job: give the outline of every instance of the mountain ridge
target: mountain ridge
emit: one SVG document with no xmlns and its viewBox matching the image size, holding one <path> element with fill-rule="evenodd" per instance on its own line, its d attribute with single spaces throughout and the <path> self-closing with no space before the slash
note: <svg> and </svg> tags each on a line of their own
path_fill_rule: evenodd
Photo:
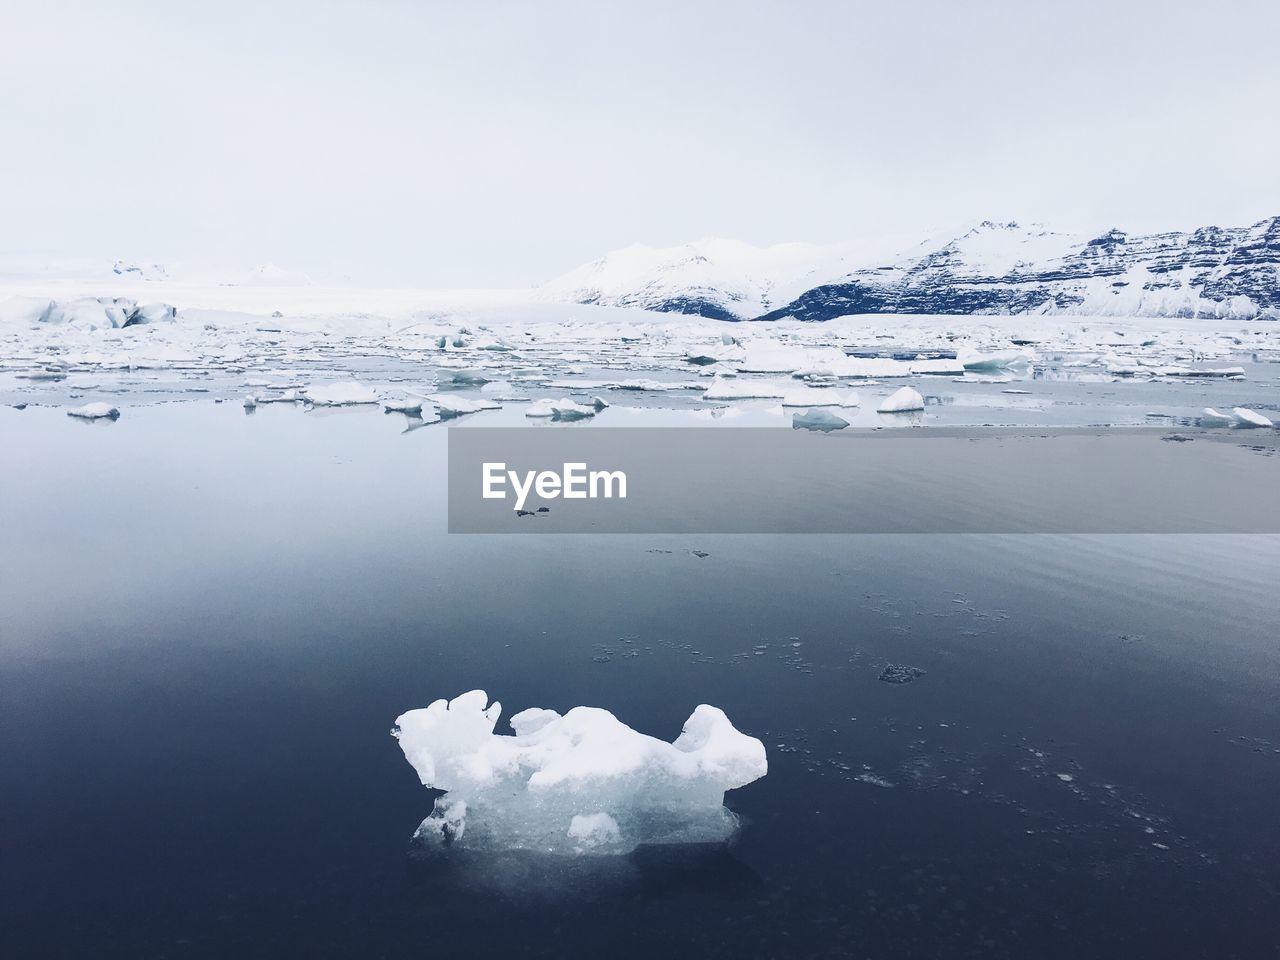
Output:
<svg viewBox="0 0 1280 960">
<path fill-rule="evenodd" d="M 908 313 L 954 314 L 1033 313 L 1280 319 L 1280 217 L 1271 217 L 1246 227 L 1200 227 L 1191 231 L 1131 235 L 1116 227 L 1094 236 L 1056 232 L 1043 226 L 983 221 L 957 234 L 942 234 L 911 246 L 785 244 L 762 248 L 735 241 L 709 239 L 666 249 L 634 245 L 587 264 L 543 286 L 541 295 L 551 300 L 633 307 L 729 320 L 826 320 L 849 314 Z"/>
</svg>

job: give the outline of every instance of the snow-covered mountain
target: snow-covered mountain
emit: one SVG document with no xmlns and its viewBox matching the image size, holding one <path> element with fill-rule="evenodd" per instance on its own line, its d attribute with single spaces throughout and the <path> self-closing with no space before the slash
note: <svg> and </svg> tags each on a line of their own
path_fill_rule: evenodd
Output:
<svg viewBox="0 0 1280 960">
<path fill-rule="evenodd" d="M 640 308 L 698 315 L 718 319 L 734 320 L 757 316 L 789 301 L 790 296 L 778 297 L 777 292 L 785 287 L 790 295 L 799 294 L 812 283 L 793 290 L 795 277 L 811 274 L 821 265 L 839 256 L 835 250 L 808 244 L 786 244 L 762 248 L 735 240 L 707 239 L 676 247 L 656 248 L 638 244 L 616 251 L 560 277 L 543 287 L 542 293 L 550 300 Z M 815 283 L 839 272 L 838 267 L 813 278 Z"/>
<path fill-rule="evenodd" d="M 112 270 L 114 275 L 146 280 L 164 280 L 168 278 L 168 271 L 162 264 L 147 264 L 117 259 L 113 265 Z"/>
<path fill-rule="evenodd" d="M 1130 236 L 1118 229 L 1093 237 L 1055 232 L 1040 226 L 984 222 L 956 235 L 936 237 L 894 254 L 851 245 L 826 247 L 798 244 L 759 248 L 733 241 L 709 240 L 667 249 L 637 246 L 618 251 L 549 283 L 542 291 L 548 299 L 643 308 L 735 320 L 796 318 L 815 322 L 849 314 L 880 313 L 960 314 L 983 313 L 1066 313 L 1139 316 L 1280 317 L 1280 221 L 1280 216 L 1243 228 L 1204 227 L 1193 231 Z"/>
</svg>

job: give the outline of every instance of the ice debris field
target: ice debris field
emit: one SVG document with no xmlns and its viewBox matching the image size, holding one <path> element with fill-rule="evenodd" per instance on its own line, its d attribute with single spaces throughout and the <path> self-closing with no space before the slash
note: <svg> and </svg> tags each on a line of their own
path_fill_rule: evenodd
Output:
<svg viewBox="0 0 1280 960">
<path fill-rule="evenodd" d="M 510 717 L 511 736 L 494 733 L 503 708 L 483 691 L 475 690 L 400 715 L 392 732 L 424 787 L 446 791 L 414 834 L 429 850 L 455 846 L 486 852 L 512 849 L 561 854 L 624 854 L 643 844 L 716 843 L 728 840 L 739 826 L 736 816 L 724 806 L 724 792 L 751 783 L 768 773 L 764 744 L 738 731 L 720 709 L 704 704 L 695 708 L 678 737 L 670 743 L 635 731 L 606 710 L 581 705 L 564 713 L 532 707 Z"/>
<path fill-rule="evenodd" d="M 486 416 L 531 426 L 645 423 L 645 411 L 666 410 L 692 425 L 734 422 L 820 430 L 940 425 L 1173 425 L 1225 429 L 1270 429 L 1280 411 L 1280 328 L 1275 320 L 1033 315 L 859 315 L 820 321 L 731 322 L 624 307 L 555 303 L 528 291 L 427 291 L 251 285 L 196 285 L 124 277 L 113 282 L 0 283 L 0 402 L 13 408 L 59 407 L 81 422 L 114 423 L 136 406 L 177 401 L 226 403 L 250 412 L 281 405 L 305 410 L 348 406 L 401 415 L 418 426 Z"/>
</svg>

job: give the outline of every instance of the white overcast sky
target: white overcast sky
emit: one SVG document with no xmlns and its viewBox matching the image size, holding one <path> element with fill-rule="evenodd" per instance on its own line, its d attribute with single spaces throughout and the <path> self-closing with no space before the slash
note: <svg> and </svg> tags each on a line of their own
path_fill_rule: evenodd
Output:
<svg viewBox="0 0 1280 960">
<path fill-rule="evenodd" d="M 598 0 L 591 2 L 180 2 L 0 0 L 0 252 L 253 266 L 267 260 L 296 269 L 337 269 L 371 281 L 455 285 L 520 285 L 540 281 L 619 246 L 725 236 L 761 243 L 908 234 L 977 219 L 1020 219 L 1081 230 L 1114 224 L 1136 230 L 1249 223 L 1280 212 L 1280 3 L 1269 0 L 1054 2 L 730 2 Z"/>
</svg>

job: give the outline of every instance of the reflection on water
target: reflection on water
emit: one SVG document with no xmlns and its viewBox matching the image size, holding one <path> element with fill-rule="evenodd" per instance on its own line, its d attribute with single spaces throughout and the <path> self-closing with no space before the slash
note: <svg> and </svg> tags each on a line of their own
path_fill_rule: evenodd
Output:
<svg viewBox="0 0 1280 960">
<path fill-rule="evenodd" d="M 464 901 L 475 895 L 498 896 L 509 902 L 523 904 L 561 901 L 611 903 L 625 908 L 627 900 L 682 896 L 688 891 L 703 899 L 740 903 L 758 895 L 763 885 L 756 871 L 733 855 L 730 847 L 723 844 L 698 845 L 647 845 L 623 856 L 568 856 L 519 851 L 479 854 L 455 850 L 443 853 L 437 848 L 415 845 L 409 855 L 409 875 L 411 882 L 428 891 L 433 899 L 446 900 L 461 893 Z"/>
</svg>

